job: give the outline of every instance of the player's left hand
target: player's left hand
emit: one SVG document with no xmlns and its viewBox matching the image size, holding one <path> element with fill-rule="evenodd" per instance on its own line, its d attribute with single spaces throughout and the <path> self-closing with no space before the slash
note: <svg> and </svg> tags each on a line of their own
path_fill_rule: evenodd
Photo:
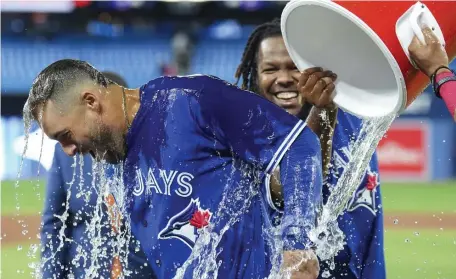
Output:
<svg viewBox="0 0 456 279">
<path fill-rule="evenodd" d="M 292 251 L 284 251 L 283 257 L 282 272 L 285 276 L 282 278 L 297 279 L 316 279 L 319 274 L 319 263 L 317 258 L 314 252 L 310 250 L 294 250 Z"/>
<path fill-rule="evenodd" d="M 303 99 L 307 103 L 309 103 L 318 108 L 335 108 L 335 104 L 333 102 L 335 85 L 334 83 L 337 78 L 336 74 L 329 70 L 325 71 L 320 67 L 316 67 L 307 69 L 301 73 L 298 83 L 298 89 Z"/>
</svg>

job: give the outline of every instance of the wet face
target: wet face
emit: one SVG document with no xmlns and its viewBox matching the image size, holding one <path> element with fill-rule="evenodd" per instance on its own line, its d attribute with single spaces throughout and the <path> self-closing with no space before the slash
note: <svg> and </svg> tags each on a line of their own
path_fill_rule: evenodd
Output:
<svg viewBox="0 0 456 279">
<path fill-rule="evenodd" d="M 274 37 L 266 38 L 261 43 L 259 49 L 257 65 L 259 93 L 264 97 L 283 108 L 291 114 L 296 115 L 300 112 L 303 104 L 302 98 L 299 94 L 297 88 L 298 81 L 300 74 L 289 55 L 281 36 L 276 36 Z"/>
<path fill-rule="evenodd" d="M 114 164 L 125 158 L 125 139 L 122 133 L 113 128 L 103 120 L 103 115 L 90 104 L 81 104 L 74 107 L 70 110 L 63 111 L 51 101 L 48 101 L 42 109 L 42 118 L 40 122 L 44 132 L 49 137 L 58 141 L 67 155 L 73 156 L 79 153 L 85 154 L 89 153 L 94 158 L 98 160 L 105 160 L 109 163 Z"/>
</svg>

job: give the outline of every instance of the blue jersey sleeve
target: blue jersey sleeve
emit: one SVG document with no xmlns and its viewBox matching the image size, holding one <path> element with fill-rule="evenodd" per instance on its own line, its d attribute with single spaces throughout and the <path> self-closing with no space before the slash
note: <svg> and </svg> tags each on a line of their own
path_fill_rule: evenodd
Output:
<svg viewBox="0 0 456 279">
<path fill-rule="evenodd" d="M 265 183 L 269 183 L 270 175 L 274 169 L 280 166 L 285 208 L 284 213 L 284 220 L 294 220 L 294 222 L 284 222 L 283 235 L 287 248 L 307 248 L 301 244 L 309 242 L 306 237 L 309 228 L 303 230 L 304 224 L 315 223 L 315 210 L 320 201 L 322 180 L 321 169 L 321 153 L 319 139 L 305 123 L 269 101 L 256 94 L 242 90 L 221 80 L 207 77 L 204 88 L 196 98 L 192 107 L 200 109 L 194 114 L 200 114 L 200 127 L 206 130 L 208 135 L 212 135 L 230 149 L 234 155 L 262 170 L 265 175 Z"/>
</svg>

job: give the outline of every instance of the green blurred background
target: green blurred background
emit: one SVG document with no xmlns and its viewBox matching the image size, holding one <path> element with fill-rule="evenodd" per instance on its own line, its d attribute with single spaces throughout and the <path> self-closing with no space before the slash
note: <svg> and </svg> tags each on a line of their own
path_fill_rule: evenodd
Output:
<svg viewBox="0 0 456 279">
<path fill-rule="evenodd" d="M 421 279 L 456 279 L 456 181 L 450 181 L 445 183 L 424 184 L 394 183 L 386 183 L 381 186 L 383 197 L 383 206 L 385 213 L 385 249 L 387 265 L 388 278 Z M 43 183 L 35 181 L 22 181 L 16 191 L 13 182 L 5 181 L 1 185 L 1 200 L 2 228 L 5 219 L 19 213 L 19 216 L 37 216 L 37 212 L 41 212 L 43 201 Z M 7 240 L 8 236 L 2 235 L 1 258 L 1 278 L 9 279 L 20 278 L 30 278 L 31 263 L 39 261 L 39 249 L 33 254 L 33 249 L 38 242 L 35 232 L 28 232 L 23 238 L 28 240 L 12 243 Z M 401 217 L 407 214 L 413 216 L 419 224 L 405 226 L 406 220 L 401 221 Z M 433 229 L 422 222 L 424 217 L 436 220 Z M 20 206 L 19 211 L 16 210 L 16 196 Z"/>
</svg>

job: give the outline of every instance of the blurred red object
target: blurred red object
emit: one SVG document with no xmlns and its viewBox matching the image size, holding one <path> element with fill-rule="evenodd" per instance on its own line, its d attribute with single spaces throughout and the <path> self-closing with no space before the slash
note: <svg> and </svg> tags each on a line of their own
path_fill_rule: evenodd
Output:
<svg viewBox="0 0 456 279">
<path fill-rule="evenodd" d="M 92 1 L 78 0 L 74 0 L 75 7 L 78 8 L 82 8 L 86 7 L 90 5 Z"/>
<path fill-rule="evenodd" d="M 163 64 L 159 67 L 161 68 L 161 75 L 166 76 L 173 76 L 177 75 L 178 71 L 177 70 L 173 65 L 165 64 Z"/>
</svg>

